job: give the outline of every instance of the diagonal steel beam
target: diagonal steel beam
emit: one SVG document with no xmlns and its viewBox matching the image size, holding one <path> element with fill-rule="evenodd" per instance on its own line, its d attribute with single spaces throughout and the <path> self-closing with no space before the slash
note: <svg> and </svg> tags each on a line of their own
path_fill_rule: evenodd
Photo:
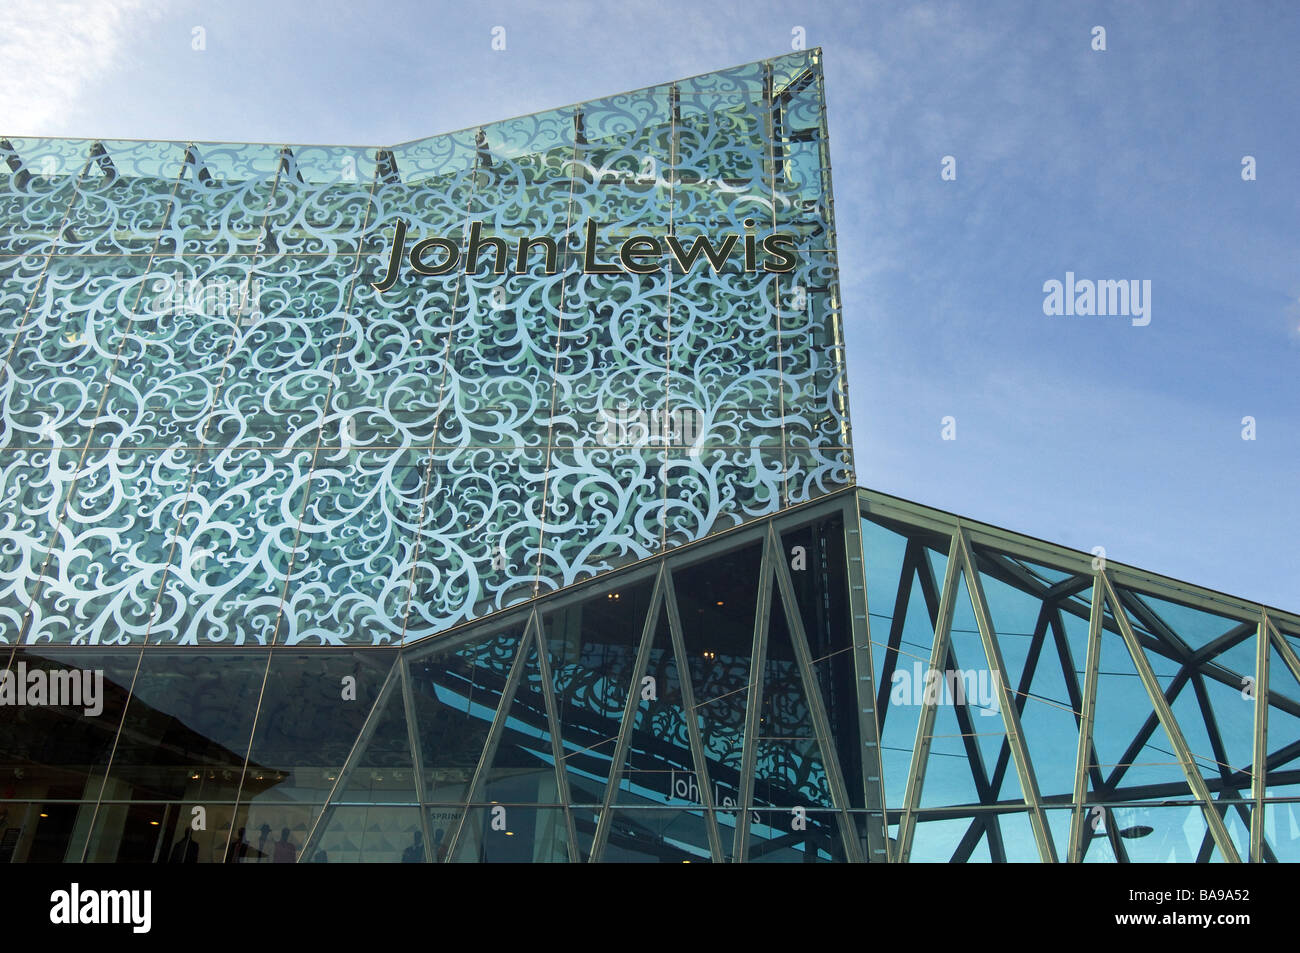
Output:
<svg viewBox="0 0 1300 953">
<path fill-rule="evenodd" d="M 1106 812 L 1106 824 L 1107 836 L 1117 863 L 1131 863 L 1127 850 L 1120 835 L 1113 810 Z"/>
<path fill-rule="evenodd" d="M 814 670 L 805 631 L 783 550 L 774 562 L 777 584 L 806 699 L 821 753 L 833 804 L 838 811 L 842 838 L 846 856 L 850 862 L 860 863 L 864 860 L 849 811 L 850 804 L 831 730 Z M 768 543 L 780 552 L 780 546 L 773 526 Z"/>
<path fill-rule="evenodd" d="M 593 864 L 601 859 L 612 822 L 613 804 L 621 778 L 641 697 L 641 682 L 647 669 L 650 651 L 661 608 L 667 565 L 666 560 L 660 562 L 645 619 L 612 761 L 589 859 Z"/>
<path fill-rule="evenodd" d="M 337 794 L 342 791 L 355 766 L 360 754 L 368 745 L 382 715 L 382 709 L 386 704 L 398 680 L 395 673 L 402 660 L 400 656 L 394 658 L 394 664 L 388 673 L 338 775 L 298 854 L 298 862 L 302 861 L 315 846 L 316 839 L 334 810 L 333 802 Z"/>
<path fill-rule="evenodd" d="M 1277 650 L 1283 661 L 1297 682 L 1300 682 L 1300 659 L 1290 644 L 1273 623 L 1270 616 L 1268 628 L 1272 643 Z"/>
<path fill-rule="evenodd" d="M 910 854 L 923 783 L 928 760 L 937 708 L 934 699 L 926 697 L 919 716 L 912 760 L 905 789 L 903 810 L 900 818 L 896 858 L 901 862 L 907 862 Z M 941 671 L 948 652 L 952 620 L 955 609 L 955 597 L 960 571 L 961 549 L 957 534 L 953 534 L 950 546 L 929 664 L 929 671 Z"/>
<path fill-rule="evenodd" d="M 1257 624 L 1247 623 L 1242 623 L 1198 649 L 1193 655 L 1192 663 L 1198 665 L 1243 641 L 1256 632 Z"/>
<path fill-rule="evenodd" d="M 1082 725 L 1083 693 L 1078 678 L 1080 670 L 1076 669 L 1073 656 L 1066 633 L 1060 606 L 1056 605 L 1053 610 L 1049 623 L 1057 651 L 1058 662 L 1060 666 L 1070 705 L 1070 709 L 1078 727 Z M 1098 767 L 1094 740 L 1089 756 L 1087 775 L 1091 779 L 1094 791 L 1104 790 L 1104 781 Z M 1073 790 L 1064 799 L 1067 806 L 1072 802 Z M 1045 798 L 1045 803 L 1050 803 L 1052 797 Z M 1086 667 L 1086 641 L 1085 643 L 1085 669 Z"/>
<path fill-rule="evenodd" d="M 888 714 L 888 693 L 898 661 L 908 605 L 910 601 L 917 554 L 921 548 L 920 544 L 909 539 L 902 559 L 888 638 L 883 659 L 882 671 L 875 704 L 880 730 L 883 731 Z"/>
<path fill-rule="evenodd" d="M 1095 712 L 1101 644 L 1103 606 L 1103 588 L 1098 575 L 1094 575 L 1085 666 L 1084 688 L 1080 701 L 1079 739 L 1076 755 L 1068 862 L 1075 863 L 1082 862 L 1085 839 L 1085 808 L 1087 800 L 1087 778 L 1090 758 L 1094 757 L 1092 741 L 1095 724 Z"/>
<path fill-rule="evenodd" d="M 1236 773 L 1231 763 L 1205 683 L 1203 675 L 1198 672 L 1193 676 L 1192 683 L 1198 705 L 1206 730 L 1215 766 L 1221 780 L 1226 783 Z"/>
<path fill-rule="evenodd" d="M 535 608 L 533 613 L 535 638 L 542 689 L 551 739 L 553 759 L 555 764 L 557 798 L 563 807 L 567 852 L 571 863 L 579 863 L 581 858 L 572 811 L 566 759 L 563 747 L 563 740 L 552 678 L 548 646 L 539 614 Z"/>
<path fill-rule="evenodd" d="M 986 766 L 974 721 L 971 715 L 969 701 L 963 690 L 959 695 L 954 694 L 952 709 L 957 721 L 961 740 L 966 752 L 967 763 L 977 795 L 983 804 L 993 804 L 997 802 L 997 794 Z M 992 862 L 1006 862 L 1000 825 L 996 818 L 991 818 L 985 826 L 989 836 L 989 848 Z M 950 642 L 943 670 L 945 677 L 940 683 L 944 692 L 948 691 L 947 673 L 960 671 L 952 646 Z"/>
<path fill-rule="evenodd" d="M 952 707 L 974 786 L 981 804 L 994 804 L 997 800 L 996 791 L 985 763 L 976 728 L 970 712 L 968 701 L 964 694 L 954 696 Z M 932 568 L 922 554 L 918 555 L 915 568 L 932 631 L 938 622 L 941 598 L 938 584 L 935 579 Z M 988 848 L 993 862 L 1005 862 L 1004 844 L 998 819 L 994 817 L 982 826 L 988 835 Z M 946 674 L 942 684 L 946 692 L 948 684 L 946 673 L 960 670 L 950 638 L 944 665 L 941 670 Z"/>
<path fill-rule="evenodd" d="M 1185 664 L 1186 659 L 1175 651 L 1173 646 L 1152 635 L 1143 631 L 1134 633 L 1144 649 L 1181 665 Z M 1058 604 L 1061 609 L 1081 619 L 1087 619 L 1090 614 L 1073 600 L 1065 599 Z M 1119 631 L 1114 622 L 1103 619 L 1103 630 L 1112 632 L 1118 636 Z"/>
<path fill-rule="evenodd" d="M 1216 803 L 1226 806 L 1218 809 L 1221 817 L 1226 817 L 1227 811 L 1235 808 L 1244 827 L 1251 829 L 1251 816 L 1242 803 L 1224 804 L 1230 800 L 1236 802 L 1236 789 L 1231 786 L 1231 779 L 1235 773 L 1227 751 L 1202 673 L 1197 672 L 1193 679 L 1193 687 L 1207 732 L 1208 738 L 1221 785 Z M 1208 829 L 1203 839 L 1202 850 L 1207 858 L 1213 842 Z M 1245 770 L 1253 776 L 1253 761 Z"/>
<path fill-rule="evenodd" d="M 396 662 L 400 675 L 400 688 L 403 694 L 404 709 L 407 725 L 408 743 L 411 749 L 413 767 L 415 772 L 415 785 L 417 800 L 419 804 L 420 822 L 425 858 L 425 862 L 432 862 L 434 858 L 432 854 L 432 834 L 429 823 L 422 748 L 420 741 L 408 664 L 408 658 L 403 654 L 399 654 Z"/>
<path fill-rule="evenodd" d="M 712 861 L 721 864 L 725 859 L 724 850 L 718 828 L 711 780 L 699 725 L 689 658 L 685 646 L 684 637 L 671 569 L 664 577 L 664 601 L 668 619 L 672 648 L 677 667 L 690 748 L 695 767 Z"/>
<path fill-rule="evenodd" d="M 986 815 L 976 814 L 950 859 L 950 863 L 968 863 L 980 839 L 986 833 Z"/>
<path fill-rule="evenodd" d="M 959 524 L 955 534 L 966 576 L 967 590 L 973 604 L 978 628 L 988 664 L 992 670 L 992 678 L 998 693 L 999 708 L 1031 824 L 1041 862 L 1057 863 L 1057 856 L 1044 810 L 1042 806 L 1037 778 L 1033 771 L 1031 757 L 1025 742 L 1017 705 L 1006 672 L 1005 664 L 993 625 L 978 570 L 972 556 L 965 530 Z"/>
<path fill-rule="evenodd" d="M 1115 619 L 1152 705 L 1174 748 L 1192 792 L 1201 805 L 1214 840 L 1225 862 L 1238 863 L 1240 859 L 1222 818 L 1217 810 L 1184 736 L 1167 703 L 1162 690 L 1139 641 L 1136 637 L 1105 569 L 1100 569 L 1098 575 Z"/>
<path fill-rule="evenodd" d="M 532 613 L 523 633 L 499 700 L 496 712 L 473 776 L 466 800 L 466 807 L 448 845 L 446 862 L 456 862 L 464 841 L 463 835 L 475 805 L 481 798 L 487 777 L 495 758 L 509 712 L 521 681 L 534 630 L 533 623 L 537 616 Z"/>
<path fill-rule="evenodd" d="M 1025 665 L 1015 695 L 1018 713 L 1023 717 L 1039 662 L 1049 626 L 1049 617 L 1056 609 L 1042 604 L 1026 656 Z M 1004 739 L 1000 749 L 991 780 L 991 786 L 994 791 L 1000 791 L 1007 767 L 1010 761 L 1010 744 Z"/>
<path fill-rule="evenodd" d="M 981 572 L 1037 599 L 1041 600 L 1048 587 L 1047 583 L 1036 577 L 1024 566 L 1002 553 L 989 550 L 974 550 L 974 557 Z"/>
<path fill-rule="evenodd" d="M 1155 637 L 1166 642 L 1185 663 L 1193 657 L 1192 649 L 1171 627 L 1167 625 L 1139 598 L 1138 594 L 1121 586 L 1117 592 L 1125 608 Z"/>
<path fill-rule="evenodd" d="M 763 547 L 758 585 L 758 594 L 753 633 L 746 714 L 732 857 L 733 862 L 744 863 L 747 857 L 748 836 L 757 752 L 757 732 L 761 708 L 773 579 L 772 561 L 780 556 L 773 551 L 770 532 Z"/>
<path fill-rule="evenodd" d="M 1044 604 L 1051 604 L 1063 600 L 1080 593 L 1092 584 L 1092 576 L 1087 574 L 1081 574 L 1061 580 L 1046 590 L 1041 597 Z"/>
<path fill-rule="evenodd" d="M 959 701 L 955 696 L 953 707 L 972 780 L 981 803 L 992 804 L 997 800 L 984 760 L 967 700 L 963 694 Z M 934 578 L 932 569 L 923 556 L 918 556 L 916 570 L 932 630 L 938 624 L 941 598 L 938 585 Z M 988 833 L 990 854 L 995 863 L 1005 861 L 1000 826 L 995 818 L 983 827 Z M 959 670 L 950 639 L 942 669 L 945 673 Z M 944 687 L 948 684 L 945 676 Z"/>
<path fill-rule="evenodd" d="M 1264 861 L 1265 802 L 1267 778 L 1267 734 L 1271 624 L 1268 617 L 1267 609 L 1261 608 L 1257 632 L 1253 736 L 1252 779 L 1252 791 L 1253 807 L 1250 823 L 1250 862 L 1259 863 Z"/>
</svg>

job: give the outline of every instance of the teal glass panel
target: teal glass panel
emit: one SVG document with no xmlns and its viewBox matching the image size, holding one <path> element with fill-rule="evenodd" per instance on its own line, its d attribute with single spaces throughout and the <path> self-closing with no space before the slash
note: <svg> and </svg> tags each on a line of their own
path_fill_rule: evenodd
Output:
<svg viewBox="0 0 1300 953">
<path fill-rule="evenodd" d="M 890 638 L 896 618 L 902 619 L 906 612 L 906 601 L 901 607 L 896 605 L 907 544 L 905 537 L 890 531 L 870 520 L 862 519 L 860 523 L 873 664 L 877 679 L 882 684 L 889 684 L 889 675 L 899 662 L 897 651 L 890 652 Z M 882 711 L 878 717 L 887 721 L 888 714 Z M 903 583 L 910 586 L 911 574 Z"/>
<path fill-rule="evenodd" d="M 84 845 L 85 827 L 101 788 L 139 660 L 139 649 L 90 651 L 43 645 L 19 647 L 11 659 L 6 651 L 5 715 L 0 721 L 0 775 L 5 779 L 1 795 L 4 801 L 32 801 L 47 805 L 53 802 L 90 802 L 91 808 L 82 819 L 79 845 Z M 49 826 L 58 826 L 57 817 Z"/>
<path fill-rule="evenodd" d="M 68 211 L 75 197 L 78 182 L 86 168 L 92 144 L 86 140 L 14 138 L 0 141 L 0 255 L 49 254 L 53 252 Z"/>
<path fill-rule="evenodd" d="M 1147 594 L 1139 594 L 1135 597 L 1151 609 L 1187 646 L 1194 650 L 1199 650 L 1240 623 L 1238 620 L 1182 605 Z"/>
<path fill-rule="evenodd" d="M 412 707 L 415 713 L 417 741 L 424 773 L 424 798 L 432 804 L 453 804 L 466 801 L 512 666 L 519 648 L 523 625 L 500 632 L 478 636 L 459 646 L 432 646 L 414 653 L 409 662 Z"/>
<path fill-rule="evenodd" d="M 703 811 L 656 809 L 614 810 L 607 842 L 601 861 L 607 863 L 711 863 L 705 815 Z"/>
<path fill-rule="evenodd" d="M 634 583 L 550 612 L 544 618 L 544 632 L 571 804 L 601 805 L 610 775 L 635 664 L 650 597 L 649 583 Z"/>
<path fill-rule="evenodd" d="M 988 862 L 990 858 L 982 822 L 967 816 L 945 816 L 940 814 L 918 816 L 914 830 L 909 861 L 913 863 L 949 863 L 961 850 L 965 855 L 966 862 Z"/>
<path fill-rule="evenodd" d="M 408 853 L 413 846 L 423 844 L 420 810 L 417 806 L 352 805 L 327 808 L 320 818 L 315 842 L 309 846 L 292 830 L 273 832 L 264 843 L 259 841 L 258 850 L 275 862 L 338 863 L 392 863 L 411 862 L 412 856 L 418 859 L 419 850 Z"/>
<path fill-rule="evenodd" d="M 745 723 L 749 692 L 751 660 L 761 549 L 758 545 L 750 545 L 719 557 L 675 570 L 674 580 L 700 733 L 716 807 L 735 808 L 739 794 Z M 719 810 L 718 818 L 725 842 L 734 830 L 734 811 Z"/>
<path fill-rule="evenodd" d="M 748 842 L 748 863 L 811 863 L 844 862 L 843 842 L 840 833 L 840 818 L 838 813 L 825 810 L 765 810 L 760 808 L 751 812 Z"/>
<path fill-rule="evenodd" d="M 569 859 L 565 810 L 561 808 L 541 808 L 524 806 L 487 804 L 465 808 L 465 819 L 456 858 L 456 862 L 502 863 L 567 863 Z"/>
<path fill-rule="evenodd" d="M 279 649 L 272 654 L 260 705 L 241 797 L 242 806 L 251 811 L 245 821 L 255 831 L 261 824 L 257 817 L 265 815 L 277 833 L 282 825 L 270 815 L 325 803 L 373 707 L 394 660 L 393 652 L 288 651 Z"/>
<path fill-rule="evenodd" d="M 619 785 L 614 797 L 614 804 L 641 807 L 670 804 L 683 806 L 703 803 L 696 766 L 690 747 L 688 713 L 684 706 L 682 684 L 671 637 L 667 611 L 661 610 L 655 627 L 645 675 L 653 681 L 643 684 L 632 715 L 633 723 Z"/>
<path fill-rule="evenodd" d="M 1265 802 L 1265 838 L 1270 850 L 1279 862 L 1300 862 L 1300 799 L 1300 784 L 1291 783 L 1283 785 L 1270 785 L 1267 792 L 1269 798 L 1278 798 Z"/>
</svg>

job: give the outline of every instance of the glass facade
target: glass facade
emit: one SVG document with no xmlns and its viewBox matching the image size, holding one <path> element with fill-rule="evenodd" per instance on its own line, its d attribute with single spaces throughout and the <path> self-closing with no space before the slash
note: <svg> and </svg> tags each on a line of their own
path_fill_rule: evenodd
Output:
<svg viewBox="0 0 1300 953">
<path fill-rule="evenodd" d="M 1300 618 L 856 488 L 853 474 L 820 53 L 815 50 L 402 145 L 383 148 L 0 139 L 0 622 L 0 861 L 258 862 L 907 861 L 1293 860 L 1300 851 Z"/>
</svg>

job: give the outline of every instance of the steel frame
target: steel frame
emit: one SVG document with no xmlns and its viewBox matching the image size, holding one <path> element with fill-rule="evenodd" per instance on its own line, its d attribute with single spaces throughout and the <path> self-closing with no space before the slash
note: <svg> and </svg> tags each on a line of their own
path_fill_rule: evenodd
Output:
<svg viewBox="0 0 1300 953">
<path fill-rule="evenodd" d="M 880 725 L 876 711 L 883 718 L 884 708 L 878 708 L 864 562 L 860 528 L 861 520 L 855 496 L 845 508 L 843 520 L 854 671 L 858 730 L 861 747 L 861 783 L 864 797 L 867 859 L 872 862 L 888 862 L 890 858 L 884 797 L 884 777 L 880 746 Z"/>
<path fill-rule="evenodd" d="M 777 584 L 802 683 L 826 773 L 833 803 L 838 812 L 840 828 L 846 856 L 852 862 L 863 862 L 855 829 L 849 813 L 849 799 L 839 766 L 832 734 L 817 681 L 802 619 L 800 615 L 783 548 L 777 539 L 774 527 L 769 524 L 768 545 L 776 556 L 773 562 Z"/>
<path fill-rule="evenodd" d="M 915 571 L 925 592 L 928 561 L 920 554 L 925 548 L 942 552 L 941 542 L 963 530 L 969 567 L 990 575 L 1042 603 L 1018 693 L 1017 714 L 1024 708 L 1045 614 L 1064 670 L 1066 688 L 1082 735 L 1076 755 L 1075 786 L 1082 794 L 1064 796 L 1072 808 L 1070 859 L 1077 860 L 1087 851 L 1086 812 L 1088 803 L 1098 797 L 1108 804 L 1134 803 L 1138 799 L 1169 797 L 1204 786 L 1207 798 L 1195 802 L 1214 813 L 1219 823 L 1208 825 L 1202 859 L 1224 840 L 1223 812 L 1236 810 L 1257 840 L 1252 855 L 1265 862 L 1276 859 L 1263 834 L 1260 806 L 1268 801 L 1261 784 L 1300 752 L 1296 743 L 1267 756 L 1267 708 L 1272 707 L 1297 715 L 1297 700 L 1271 692 L 1265 683 L 1254 701 L 1258 714 L 1251 761 L 1264 765 L 1260 772 L 1230 764 L 1204 682 L 1208 679 L 1239 689 L 1241 674 L 1217 657 L 1257 631 L 1261 612 L 1292 625 L 1297 617 L 1117 564 L 1102 562 L 1113 592 L 1103 605 L 1111 604 L 1116 617 L 1100 616 L 1101 627 L 1123 637 L 1123 624 L 1142 653 L 1152 652 L 1179 664 L 1179 670 L 1161 696 L 1166 710 L 1183 687 L 1192 685 L 1214 756 L 1179 758 L 1184 777 L 1194 768 L 1199 778 L 1192 786 L 1147 784 L 1120 788 L 1129 766 L 1121 762 L 1105 780 L 1098 773 L 1092 748 L 1095 694 L 1085 707 L 1060 618 L 1062 611 L 1087 618 L 1092 629 L 1094 612 L 1072 597 L 1092 583 L 1090 556 L 870 491 L 858 490 L 863 516 L 904 537 L 907 545 L 896 571 L 899 576 L 895 610 L 887 643 L 877 710 L 882 726 L 889 712 L 882 703 L 898 649 Z M 1139 597 L 1146 594 L 1218 615 L 1239 623 L 1195 650 Z M 978 814 L 996 818 L 1006 803 L 971 805 L 972 826 L 952 859 L 968 854 L 978 836 Z M 1121 761 L 1132 762 L 1162 721 L 1154 702 L 1151 714 Z M 1017 558 L 1073 574 L 1055 583 L 1028 571 Z M 994 770 L 992 784 L 998 784 L 1012 752 L 1009 736 Z M 983 761 L 967 755 L 978 792 L 982 790 Z M 1258 651 L 1251 667 L 1257 688 L 1266 676 Z M 1119 860 L 1126 860 L 1125 846 L 1107 826 Z M 889 814 L 901 821 L 909 814 L 907 799 Z M 1250 785 L 1251 812 L 1236 792 Z M 1041 804 L 1061 804 L 1063 795 L 1040 796 Z M 1217 764 L 1218 776 L 1199 776 L 1209 762 Z M 927 818 L 939 809 L 913 806 L 913 811 Z M 925 776 L 914 751 L 911 775 Z M 927 598 L 933 624 L 939 622 L 932 599 Z M 990 835 L 989 852 L 996 854 L 997 847 Z M 1276 773 L 1289 779 L 1293 771 Z M 1136 631 L 1139 623 L 1149 631 Z"/>
<path fill-rule="evenodd" d="M 530 614 L 523 634 L 520 639 L 506 682 L 503 687 L 493 721 L 477 764 L 466 800 L 466 807 L 448 845 L 446 862 L 453 863 L 458 861 L 464 842 L 464 833 L 472 811 L 480 804 L 487 774 L 491 770 L 509 712 L 522 679 L 529 646 L 533 644 L 533 637 L 536 630 L 537 615 L 535 607 Z"/>
<path fill-rule="evenodd" d="M 556 778 L 557 796 L 563 806 L 567 852 L 571 863 L 579 863 L 580 855 L 572 809 L 566 762 L 550 664 L 549 649 L 540 619 L 535 632 L 541 682 L 551 741 Z"/>
<path fill-rule="evenodd" d="M 896 858 L 903 863 L 909 859 L 931 743 L 937 705 L 930 699 L 922 707 L 918 721 L 909 774 L 905 789 L 903 811 L 899 825 Z M 955 609 L 955 597 L 958 577 L 960 573 L 960 544 L 954 534 L 949 551 L 929 662 L 928 671 L 942 671 L 947 660 L 952 619 Z"/>
<path fill-rule="evenodd" d="M 655 580 L 643 627 L 615 747 L 590 855 L 590 862 L 598 862 L 602 856 L 612 820 L 613 804 L 622 776 L 636 714 L 640 701 L 641 682 L 647 669 L 650 650 L 662 607 L 667 571 L 666 563 L 661 562 Z"/>
<path fill-rule="evenodd" d="M 982 582 L 970 551 L 964 528 L 959 525 L 953 535 L 966 577 L 967 591 L 972 601 L 981 638 L 994 683 L 997 687 L 1000 712 L 1020 783 L 1022 795 L 1026 803 L 1040 858 L 1044 862 L 1056 862 L 1056 854 L 1047 821 L 1041 805 L 1038 784 L 1024 739 L 1018 711 L 1005 674 L 1006 668 L 984 595 Z"/>
<path fill-rule="evenodd" d="M 401 682 L 396 670 L 403 661 L 399 656 L 394 661 L 359 732 L 339 773 L 297 856 L 297 862 L 302 862 L 314 848 L 319 834 L 327 825 L 337 806 L 336 795 L 344 789 L 360 755 L 368 746 L 384 707 L 387 703 L 396 684 Z"/>
<path fill-rule="evenodd" d="M 671 571 L 664 574 L 665 600 L 673 652 L 681 686 L 683 708 L 686 718 L 689 743 L 697 777 L 697 785 L 700 792 L 712 862 L 723 863 L 725 856 L 717 821 L 711 781 L 698 720 L 697 709 L 677 600 Z"/>
<path fill-rule="evenodd" d="M 757 733 L 762 697 L 773 580 L 772 562 L 774 557 L 769 525 L 764 543 L 760 565 L 747 694 L 746 717 L 743 739 L 741 772 L 731 858 L 733 862 L 745 863 L 748 852 L 748 836 L 757 752 Z"/>
<path fill-rule="evenodd" d="M 1100 569 L 1098 575 L 1100 584 L 1105 588 L 1106 597 L 1151 703 L 1161 724 L 1174 747 L 1190 788 L 1202 806 L 1210 832 L 1224 860 L 1228 862 L 1239 862 L 1240 858 L 1220 814 L 1215 807 L 1196 762 L 1175 719 L 1142 647 L 1135 635 L 1105 569 Z"/>
<path fill-rule="evenodd" d="M 859 487 L 857 491 L 864 513 L 898 521 L 915 527 L 950 536 L 959 522 L 966 529 L 970 543 L 975 546 L 986 546 L 1004 553 L 1081 575 L 1091 575 L 1093 555 L 956 515 L 872 490 Z M 1106 558 L 1105 568 L 1113 584 L 1254 624 L 1261 606 L 1254 603 L 1120 563 Z M 1300 629 L 1300 615 L 1269 607 L 1270 617 L 1289 628 Z"/>
<path fill-rule="evenodd" d="M 1268 671 L 1271 648 L 1299 681 L 1300 659 L 1274 622 L 1300 629 L 1300 618 L 1110 563 L 1092 570 L 1089 556 L 853 487 L 499 612 L 493 616 L 402 647 L 302 847 L 300 861 L 315 849 L 394 691 L 401 689 L 427 859 L 431 852 L 424 772 L 409 666 L 414 657 L 524 624 L 475 772 L 464 812 L 452 836 L 446 860 L 458 861 L 470 846 L 470 812 L 482 796 L 531 649 L 537 651 L 569 861 L 602 859 L 632 738 L 640 687 L 662 612 L 666 616 L 709 849 L 714 862 L 749 860 L 749 819 L 752 810 L 773 592 L 779 595 L 847 860 L 909 860 L 919 818 L 968 816 L 972 821 L 953 858 L 965 859 L 986 832 L 992 858 L 1005 859 L 996 819 L 1006 812 L 1027 812 L 1040 860 L 1056 861 L 1045 810 L 1068 796 L 1071 809 L 1068 861 L 1079 862 L 1088 851 L 1088 804 L 1139 805 L 1155 797 L 1200 806 L 1208 825 L 1201 859 L 1214 847 L 1226 861 L 1240 860 L 1222 815 L 1234 809 L 1249 823 L 1251 862 L 1276 860 L 1264 836 L 1267 783 L 1300 783 L 1300 771 L 1281 767 L 1300 756 L 1300 741 L 1268 754 L 1268 707 L 1300 715 L 1300 704 L 1269 692 Z M 951 629 L 960 583 L 966 584 L 988 668 L 994 673 L 1005 741 L 990 774 L 974 738 L 964 739 L 981 804 L 920 807 L 937 706 L 922 706 L 902 807 L 886 811 L 879 735 L 889 710 L 882 702 L 895 663 L 912 588 L 918 581 L 934 633 L 929 662 L 936 671 L 955 664 Z M 591 849 L 584 858 L 578 844 L 542 614 L 636 582 L 654 580 Z M 674 572 L 756 542 L 762 546 L 751 647 L 735 828 L 729 853 L 722 840 L 674 583 Z M 842 518 L 861 761 L 862 808 L 852 808 L 781 540 L 783 534 L 837 515 Z M 1122 760 L 1131 761 L 1159 725 L 1174 747 L 1187 784 L 1120 786 L 1127 769 L 1122 763 L 1105 779 L 1097 769 L 1093 738 L 1103 629 L 1121 636 L 1153 710 Z M 1050 642 L 1056 649 L 1079 731 L 1071 795 L 1042 796 L 1020 721 L 1042 650 Z M 907 532 L 880 685 L 874 667 L 859 520 L 867 517 Z M 1234 673 L 1213 660 L 1255 634 L 1252 768 L 1229 767 L 1204 679 L 1237 687 Z M 981 574 L 998 579 L 1042 602 L 1018 687 L 1010 685 Z M 1135 596 L 1145 593 L 1239 620 L 1239 624 L 1195 650 Z M 1169 707 L 1181 688 L 1192 684 L 1219 768 L 1218 777 L 1205 777 Z M 1088 621 L 1087 656 L 1079 685 L 1060 614 L 1086 614 Z M 1162 688 L 1147 657 L 1149 650 L 1181 665 L 1167 688 Z M 997 792 L 1010 765 L 1017 771 L 1024 803 L 999 801 Z M 943 582 L 936 581 L 925 552 L 947 538 L 948 556 Z M 1071 572 L 1054 583 L 1029 573 L 1017 558 Z M 1113 822 L 1106 833 L 1120 861 L 1128 855 Z M 964 704 L 956 713 L 964 736 L 974 732 Z M 895 847 L 886 835 L 890 814 L 900 827 Z M 1250 813 L 1235 794 L 1249 784 Z M 1086 607 L 1076 596 L 1091 585 L 1092 597 Z"/>
</svg>

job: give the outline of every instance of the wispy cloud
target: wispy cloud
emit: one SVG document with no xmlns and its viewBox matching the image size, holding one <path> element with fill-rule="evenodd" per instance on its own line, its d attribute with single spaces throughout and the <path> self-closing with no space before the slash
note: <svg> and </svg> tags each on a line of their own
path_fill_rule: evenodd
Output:
<svg viewBox="0 0 1300 953">
<path fill-rule="evenodd" d="M 6 75 L 6 92 L 0 103 L 0 130 L 5 134 L 38 134 L 60 119 L 97 79 L 114 69 L 132 28 L 143 17 L 155 17 L 161 12 L 155 0 L 35 0 L 31 2 L 0 5 L 0 59 Z"/>
</svg>

